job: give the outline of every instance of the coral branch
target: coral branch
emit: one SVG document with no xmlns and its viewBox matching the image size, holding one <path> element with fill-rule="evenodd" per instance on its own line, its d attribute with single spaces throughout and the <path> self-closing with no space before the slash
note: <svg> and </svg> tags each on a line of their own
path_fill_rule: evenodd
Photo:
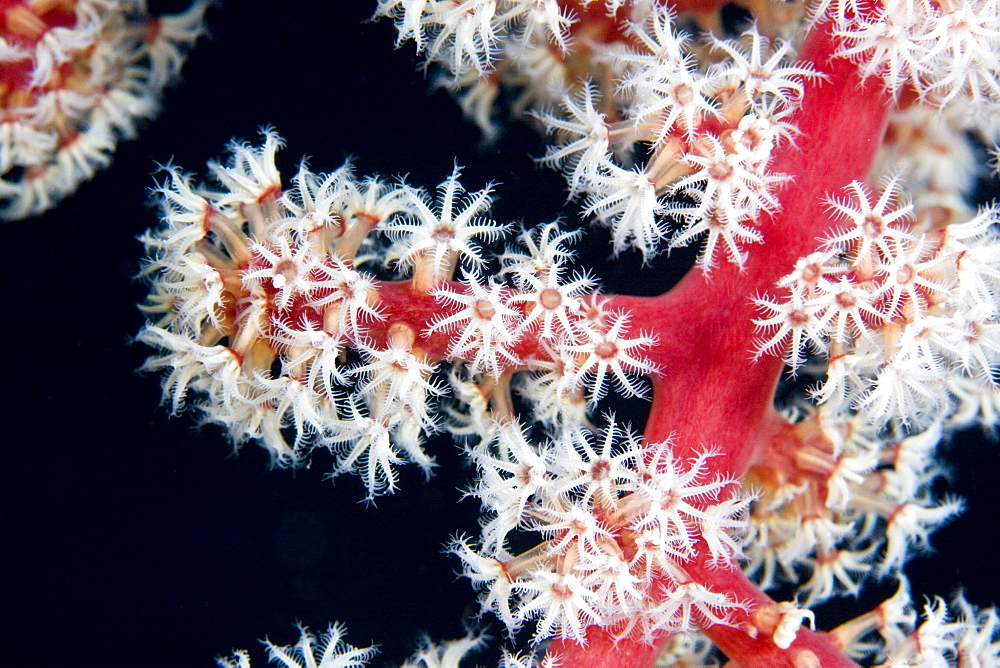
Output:
<svg viewBox="0 0 1000 668">
<path fill-rule="evenodd" d="M 724 453 L 713 465 L 721 473 L 742 479 L 764 443 L 768 443 L 784 422 L 773 410 L 773 395 L 783 366 L 780 358 L 770 356 L 753 361 L 748 344 L 754 337 L 752 296 L 771 287 L 799 258 L 816 250 L 820 239 L 832 230 L 833 221 L 816 206 L 833 188 L 868 174 L 886 125 L 892 99 L 872 82 L 863 82 L 853 63 L 830 59 L 839 42 L 826 30 L 815 30 L 804 48 L 803 58 L 829 77 L 826 81 L 808 81 L 803 103 L 793 119 L 803 134 L 774 158 L 775 169 L 793 177 L 779 192 L 781 211 L 766 215 L 760 227 L 766 243 L 765 253 L 752 253 L 743 267 L 725 263 L 709 276 L 692 270 L 679 285 L 659 298 L 644 300 L 615 299 L 615 306 L 634 314 L 639 326 L 657 333 L 660 343 L 649 356 L 662 372 L 653 379 L 653 401 L 645 434 L 647 442 L 656 443 L 672 435 L 675 456 L 687 457 L 709 444 Z M 753 611 L 743 627 L 710 626 L 705 631 L 737 665 L 782 666 L 854 665 L 821 635 L 802 631 L 789 654 L 777 648 L 768 634 L 750 630 Z M 637 657 L 635 666 L 646 665 L 643 650 L 627 637 L 605 650 L 608 635 L 596 632 L 589 635 L 586 650 L 566 643 L 558 649 L 566 665 L 622 665 L 623 657 Z M 751 602 L 750 610 L 758 612 L 777 605 L 736 570 L 714 568 L 704 559 L 683 566 L 696 581 L 734 594 L 737 600 Z M 691 340 L 700 340 L 700 346 L 690 347 Z M 609 663 L 599 663 L 605 654 Z"/>
</svg>

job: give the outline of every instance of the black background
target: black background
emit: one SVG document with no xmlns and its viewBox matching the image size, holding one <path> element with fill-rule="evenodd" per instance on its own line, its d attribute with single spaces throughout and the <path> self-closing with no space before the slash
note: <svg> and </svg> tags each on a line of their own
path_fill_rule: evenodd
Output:
<svg viewBox="0 0 1000 668">
<path fill-rule="evenodd" d="M 0 349 L 6 355 L 0 377 L 0 666 L 208 666 L 232 648 L 251 648 L 257 666 L 266 665 L 257 638 L 294 643 L 296 619 L 320 631 L 332 620 L 345 621 L 353 645 L 381 644 L 380 662 L 402 663 L 424 631 L 439 640 L 464 635 L 462 623 L 477 611 L 470 585 L 454 577 L 455 563 L 439 551 L 452 533 L 475 531 L 477 508 L 456 489 L 468 477 L 455 446 L 446 439 L 429 445 L 441 467 L 427 485 L 414 467 L 404 467 L 400 493 L 366 507 L 363 487 L 356 478 L 323 479 L 332 462 L 319 456 L 308 470 L 269 470 L 265 451 L 250 445 L 236 457 L 218 428 L 197 429 L 191 413 L 172 419 L 160 403 L 159 379 L 134 373 L 150 351 L 129 341 L 143 321 L 135 307 L 146 291 L 135 279 L 143 249 L 134 238 L 157 221 L 147 197 L 156 163 L 170 160 L 199 174 L 232 137 L 255 141 L 259 127 L 272 124 L 288 141 L 278 160 L 286 179 L 304 154 L 315 171 L 330 171 L 354 155 L 359 174 L 409 175 L 409 182 L 431 188 L 449 174 L 455 161 L 466 166 L 463 183 L 472 190 L 497 180 L 496 220 L 535 222 L 577 217 L 578 205 L 566 205 L 560 176 L 535 167 L 531 159 L 545 150 L 531 128 L 512 122 L 495 146 L 485 147 L 446 92 L 433 92 L 412 54 L 412 44 L 393 51 L 394 32 L 389 22 L 365 23 L 375 3 L 228 0 L 207 15 L 212 34 L 193 51 L 181 82 L 167 93 L 163 114 L 118 149 L 114 163 L 54 211 L 36 219 L 6 224 L 0 231 Z M 964 584 L 973 603 L 989 604 L 998 598 L 995 579 L 998 484 L 998 447 L 977 433 L 968 433 L 951 445 L 954 488 L 969 500 L 972 509 L 933 538 L 939 554 L 911 562 L 915 594 L 947 594 Z M 641 275 L 635 256 L 606 266 L 607 234 L 595 230 L 585 237 L 582 262 L 595 268 L 608 291 L 652 294 L 665 287 L 675 258 L 662 257 Z M 853 607 L 836 601 L 817 616 L 821 627 L 842 621 Z M 151 2 L 153 11 L 178 11 L 184 2 Z"/>
</svg>

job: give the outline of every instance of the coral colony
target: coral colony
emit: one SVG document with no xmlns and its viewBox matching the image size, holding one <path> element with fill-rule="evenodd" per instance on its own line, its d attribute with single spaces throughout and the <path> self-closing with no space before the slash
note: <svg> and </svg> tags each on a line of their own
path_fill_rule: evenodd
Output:
<svg viewBox="0 0 1000 668">
<path fill-rule="evenodd" d="M 1000 207 L 974 208 L 967 200 L 975 183 L 995 177 L 1000 121 L 1000 4 L 995 0 L 822 0 L 812 3 L 738 2 L 743 14 L 723 20 L 719 0 L 382 0 L 375 15 L 396 22 L 399 46 L 412 45 L 486 133 L 492 132 L 499 99 L 509 100 L 552 139 L 541 162 L 563 171 L 580 216 L 609 229 L 614 251 L 661 263 L 667 250 L 698 243 L 699 259 L 679 284 L 654 299 L 607 294 L 573 256 L 583 232 L 575 223 L 534 222 L 519 230 L 490 216 L 493 186 L 465 184 L 458 166 L 433 189 L 356 174 L 350 166 L 280 175 L 273 162 L 283 140 L 269 128 L 257 143 L 233 143 L 205 182 L 172 165 L 163 170 L 157 190 L 163 222 L 144 236 L 150 292 L 139 340 L 157 349 L 144 369 L 163 374 L 164 398 L 176 413 L 189 404 L 239 443 L 257 441 L 282 467 L 304 464 L 320 449 L 332 453 L 334 473 L 360 476 L 368 500 L 397 490 L 397 466 L 433 467 L 426 436 L 444 430 L 454 433 L 478 473 L 467 492 L 482 504 L 481 535 L 456 537 L 448 548 L 489 613 L 523 649 L 504 653 L 503 666 L 709 666 L 725 658 L 738 666 L 1000 666 L 997 612 L 910 589 L 902 567 L 964 503 L 931 490 L 943 471 L 936 445 L 956 428 L 998 422 L 1000 343 Z M 298 645 L 269 647 L 273 661 L 288 667 L 364 665 L 373 651 L 347 645 L 342 626 L 315 635 L 303 626 Z M 810 609 L 880 578 L 896 594 L 837 628 L 825 628 Z M 426 645 L 406 666 L 451 666 L 485 639 L 472 632 L 463 640 Z M 649 421 L 629 427 L 601 407 L 608 392 L 650 399 Z M 62 124 L 33 151 L 6 151 L 28 177 L 67 141 Z M 149 47 L 140 82 L 162 81 L 176 66 Z M 776 409 L 774 392 L 789 368 L 804 391 Z M 67 50 L 50 48 L 51 73 L 73 63 Z M 220 665 L 248 667 L 249 654 L 237 651 Z M 17 199 L 19 212 L 37 209 L 41 194 Z M 5 59 L 28 48 L 19 42 L 5 46 Z M 777 602 L 763 592 L 779 589 L 792 594 Z"/>
<path fill-rule="evenodd" d="M 161 91 L 179 72 L 189 46 L 199 37 L 208 0 L 200 0 L 182 14 L 152 18 L 145 9 L 145 0 L 0 0 L 0 219 L 17 219 L 34 216 L 52 207 L 109 163 L 118 139 L 134 137 L 137 123 L 158 113 Z"/>
</svg>

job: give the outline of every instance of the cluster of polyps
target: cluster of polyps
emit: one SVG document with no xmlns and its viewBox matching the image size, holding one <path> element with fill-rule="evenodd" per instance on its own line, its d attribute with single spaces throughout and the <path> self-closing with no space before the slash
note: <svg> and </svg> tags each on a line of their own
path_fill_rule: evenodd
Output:
<svg viewBox="0 0 1000 668">
<path fill-rule="evenodd" d="M 784 301 L 757 300 L 767 316 L 757 322 L 766 333 L 760 351 L 786 350 L 785 361 L 794 369 L 804 362 L 807 344 L 830 359 L 827 377 L 814 393 L 818 401 L 838 412 L 853 406 L 872 424 L 889 416 L 926 426 L 953 409 L 971 389 L 993 383 L 992 372 L 1000 360 L 1000 315 L 994 296 L 1000 288 L 1000 239 L 994 226 L 1000 222 L 995 208 L 985 209 L 968 221 L 922 232 L 915 224 L 912 204 L 900 201 L 899 185 L 894 179 L 876 199 L 859 182 L 851 184 L 849 200 L 831 200 L 831 208 L 848 223 L 828 239 L 818 251 L 800 260 L 792 273 L 777 284 L 789 293 Z M 929 229 L 931 221 L 925 218 L 920 222 Z"/>
<path fill-rule="evenodd" d="M 648 444 L 615 426 L 614 419 L 599 437 L 581 427 L 565 429 L 555 439 L 537 446 L 527 441 L 520 424 L 500 423 L 493 438 L 474 446 L 469 452 L 480 473 L 471 494 L 480 499 L 486 514 L 478 552 L 466 539 L 457 539 L 450 549 L 464 561 L 466 575 L 483 591 L 482 608 L 494 610 L 512 632 L 526 620 L 537 619 L 536 640 L 555 634 L 584 643 L 586 626 L 595 624 L 614 629 L 617 635 L 651 639 L 661 631 L 695 631 L 697 624 L 731 624 L 729 611 L 745 607 L 742 602 L 691 580 L 681 564 L 695 555 L 700 541 L 720 568 L 732 568 L 741 554 L 737 536 L 745 527 L 744 514 L 751 500 L 735 495 L 736 482 L 710 473 L 706 462 L 719 453 L 705 452 L 691 461 L 676 461 L 668 443 Z M 517 557 L 507 553 L 513 531 L 527 528 L 549 539 Z"/>
<path fill-rule="evenodd" d="M 572 195 L 585 195 L 589 214 L 613 230 L 614 252 L 636 247 L 649 259 L 666 246 L 682 247 L 705 234 L 707 241 L 699 261 L 709 270 L 722 255 L 738 265 L 744 261 L 746 244 L 762 241 L 756 223 L 761 213 L 778 208 L 772 191 L 783 179 L 767 170 L 773 146 L 790 138 L 786 119 L 802 99 L 803 80 L 819 76 L 811 68 L 787 63 L 794 53 L 787 40 L 772 41 L 753 29 L 737 41 L 712 38 L 698 45 L 674 22 L 675 14 L 667 5 L 647 2 L 570 2 L 556 13 L 556 4 L 514 1 L 445 8 L 451 3 L 431 3 L 418 11 L 418 5 L 395 0 L 383 3 L 380 13 L 396 17 L 401 39 L 413 39 L 420 50 L 429 41 L 428 57 L 452 69 L 456 88 L 470 88 L 467 99 L 480 105 L 473 115 L 484 120 L 502 81 L 527 90 L 522 99 L 560 143 L 542 161 L 565 170 Z M 468 57 L 451 60 L 445 54 L 478 52 L 477 68 L 459 67 Z M 636 165 L 630 154 L 636 145 L 651 147 L 646 165 Z M 491 36 L 474 42 L 463 40 L 463 23 Z M 681 193 L 696 200 L 690 205 L 666 204 L 665 198 Z M 472 72 L 495 68 L 489 77 L 472 77 Z M 682 222 L 682 229 L 671 231 L 669 218 Z M 585 65 L 568 67 L 562 58 Z"/>
<path fill-rule="evenodd" d="M 565 264 L 572 254 L 562 244 L 571 237 L 551 225 L 521 236 L 526 248 L 505 253 L 503 274 L 511 275 L 515 290 L 481 278 L 477 268 L 486 264 L 474 237 L 497 238 L 506 228 L 480 216 L 490 205 L 489 188 L 467 195 L 455 172 L 441 184 L 437 204 L 415 187 L 354 178 L 349 165 L 329 174 L 314 174 L 303 166 L 285 191 L 273 160 L 282 140 L 269 130 L 261 147 L 234 144 L 228 165 L 211 165 L 222 190 L 198 189 L 175 166 L 167 169 L 163 185 L 164 225 L 143 237 L 152 258 L 145 271 L 153 280 L 153 292 L 143 310 L 155 318 L 138 337 L 166 352 L 146 363 L 146 370 L 168 370 L 163 391 L 178 411 L 190 390 L 204 398 L 199 405 L 208 421 L 225 425 L 236 442 L 258 438 L 281 464 L 304 461 L 313 446 L 323 445 L 339 452 L 338 471 L 359 470 L 371 496 L 395 489 L 394 465 L 408 459 L 429 470 L 434 461 L 422 449 L 423 436 L 442 427 L 435 400 L 447 390 L 436 374 L 441 360 L 457 363 L 449 378 L 458 398 L 469 403 L 460 427 L 487 439 L 495 428 L 480 397 L 486 393 L 499 413 L 511 410 L 510 381 L 516 370 L 531 374 L 516 385 L 543 421 L 554 425 L 582 423 L 587 412 L 580 407 L 603 396 L 612 378 L 626 395 L 644 391 L 630 375 L 653 370 L 640 351 L 652 343 L 650 336 L 628 336 L 628 317 L 606 309 L 587 276 L 566 277 Z M 378 282 L 355 267 L 365 262 L 413 271 L 411 280 Z M 466 265 L 462 282 L 449 281 L 461 263 Z M 374 230 L 383 233 L 389 245 L 369 236 Z"/>
<path fill-rule="evenodd" d="M 13 219 L 35 215 L 51 207 L 108 163 L 119 137 L 133 137 L 137 122 L 157 114 L 161 90 L 179 72 L 187 49 L 202 31 L 202 17 L 209 3 L 199 0 L 184 14 L 159 17 L 149 17 L 143 0 L 17 0 L 0 6 L 0 217 Z"/>
</svg>

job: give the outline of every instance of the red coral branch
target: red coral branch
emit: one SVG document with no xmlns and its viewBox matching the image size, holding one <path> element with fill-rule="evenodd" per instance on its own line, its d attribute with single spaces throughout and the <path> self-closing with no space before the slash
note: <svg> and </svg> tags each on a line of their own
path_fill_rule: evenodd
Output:
<svg viewBox="0 0 1000 668">
<path fill-rule="evenodd" d="M 790 271 L 796 259 L 814 251 L 833 223 L 822 207 L 825 196 L 853 180 L 865 178 L 885 130 L 891 99 L 877 83 L 862 81 L 855 65 L 844 59 L 831 59 L 837 40 L 825 30 L 816 29 L 804 48 L 802 58 L 827 75 L 826 81 L 808 82 L 806 95 L 794 121 L 801 133 L 794 144 L 777 153 L 773 170 L 792 177 L 779 194 L 782 210 L 762 220 L 765 248 L 751 252 L 743 268 L 726 262 L 710 275 L 694 270 L 670 292 L 654 299 L 616 298 L 612 305 L 633 315 L 635 326 L 655 334 L 660 344 L 648 356 L 662 370 L 653 380 L 653 402 L 645 434 L 648 443 L 658 443 L 672 436 L 675 456 L 688 457 L 708 446 L 720 449 L 723 455 L 711 460 L 712 471 L 742 479 L 762 446 L 785 424 L 773 408 L 773 393 L 782 370 L 779 357 L 751 358 L 755 311 L 751 298 L 770 289 L 779 278 Z M 823 634 L 800 630 L 790 650 L 781 650 L 773 643 L 764 612 L 775 605 L 737 570 L 719 569 L 704 558 L 683 565 L 695 581 L 751 605 L 736 627 L 712 626 L 704 631 L 737 666 L 853 666 Z M 631 639 L 616 640 L 603 631 L 592 628 L 585 647 L 558 640 L 553 651 L 562 657 L 562 666 L 648 666 L 658 652 Z"/>
</svg>

